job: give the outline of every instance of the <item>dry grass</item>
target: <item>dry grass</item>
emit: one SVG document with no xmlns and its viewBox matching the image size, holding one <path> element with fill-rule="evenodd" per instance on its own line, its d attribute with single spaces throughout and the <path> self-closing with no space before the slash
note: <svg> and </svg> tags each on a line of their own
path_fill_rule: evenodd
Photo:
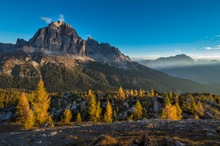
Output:
<svg viewBox="0 0 220 146">
<path fill-rule="evenodd" d="M 105 138 L 100 141 L 100 145 L 106 146 L 107 145 L 117 145 L 118 143 L 118 141 L 114 138 L 108 135 L 105 135 Z"/>
</svg>

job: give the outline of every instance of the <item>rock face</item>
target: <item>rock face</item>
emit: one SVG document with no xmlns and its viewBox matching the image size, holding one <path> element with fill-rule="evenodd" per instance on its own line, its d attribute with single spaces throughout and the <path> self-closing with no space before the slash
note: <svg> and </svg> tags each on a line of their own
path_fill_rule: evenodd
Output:
<svg viewBox="0 0 220 146">
<path fill-rule="evenodd" d="M 51 23 L 48 27 L 40 29 L 37 32 L 34 36 L 34 37 L 29 40 L 28 43 L 29 43 L 31 47 L 42 50 L 43 49 L 47 50 L 48 51 L 60 53 L 67 53 L 73 55 L 86 56 L 87 54 L 86 45 L 86 41 L 79 37 L 76 31 L 69 25 L 60 21 L 59 22 L 55 22 Z"/>
<path fill-rule="evenodd" d="M 120 62 L 126 64 L 127 62 L 131 62 L 131 59 L 127 56 L 126 56 L 119 51 L 118 48 L 116 48 L 107 43 L 99 43 L 93 39 L 92 38 L 88 38 L 87 41 L 88 56 L 100 62 L 107 63 L 118 63 Z"/>
<path fill-rule="evenodd" d="M 159 112 L 160 114 L 162 110 L 162 106 L 160 102 L 158 102 L 157 98 L 159 97 L 155 97 L 152 99 L 153 103 L 153 110 L 155 114 L 156 118 L 157 117 L 159 116 Z"/>
</svg>

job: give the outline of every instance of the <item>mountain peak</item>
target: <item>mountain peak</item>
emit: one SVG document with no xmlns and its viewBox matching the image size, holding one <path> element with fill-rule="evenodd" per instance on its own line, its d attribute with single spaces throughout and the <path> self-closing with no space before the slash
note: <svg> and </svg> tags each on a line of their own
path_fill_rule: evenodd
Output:
<svg viewBox="0 0 220 146">
<path fill-rule="evenodd" d="M 181 61 L 194 62 L 194 61 L 191 57 L 184 54 L 179 54 L 175 56 L 165 57 L 161 57 L 155 60 L 158 61 Z"/>
<path fill-rule="evenodd" d="M 56 22 L 52 22 L 49 26 L 54 25 L 59 28 L 62 26 L 66 26 L 70 28 L 72 28 L 72 26 L 62 21 L 54 21 Z"/>
<path fill-rule="evenodd" d="M 79 37 L 77 33 L 72 27 L 72 26 L 64 22 L 60 21 L 55 21 L 57 22 L 52 22 L 48 27 L 42 28 L 38 30 L 34 37 L 29 40 L 29 44 L 34 48 L 39 49 L 44 49 L 49 51 L 56 52 L 65 53 L 78 56 L 86 56 L 86 44 L 84 40 L 80 37 Z"/>
</svg>

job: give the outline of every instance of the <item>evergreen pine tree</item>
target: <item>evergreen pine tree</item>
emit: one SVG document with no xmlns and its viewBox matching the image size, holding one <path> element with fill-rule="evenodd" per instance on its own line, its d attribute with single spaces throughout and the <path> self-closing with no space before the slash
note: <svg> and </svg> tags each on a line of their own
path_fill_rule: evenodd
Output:
<svg viewBox="0 0 220 146">
<path fill-rule="evenodd" d="M 106 110 L 105 114 L 104 115 L 104 122 L 109 123 L 113 122 L 112 121 L 112 114 L 113 110 L 112 112 L 112 107 L 109 101 L 107 101 Z"/>
<path fill-rule="evenodd" d="M 33 102 L 34 112 L 36 116 L 36 120 L 40 125 L 46 122 L 50 122 L 52 120 L 48 113 L 48 110 L 50 106 L 50 99 L 47 92 L 46 91 L 45 86 L 44 88 L 44 84 L 41 78 L 40 80 L 37 87 L 36 93 L 36 97 L 34 101 Z"/>
</svg>

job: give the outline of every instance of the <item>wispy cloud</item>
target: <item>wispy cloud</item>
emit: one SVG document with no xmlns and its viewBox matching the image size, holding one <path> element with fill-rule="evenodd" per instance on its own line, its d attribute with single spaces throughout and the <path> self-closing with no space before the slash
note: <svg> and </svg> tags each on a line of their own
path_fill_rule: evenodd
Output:
<svg viewBox="0 0 220 146">
<path fill-rule="evenodd" d="M 60 14 L 58 18 L 58 20 L 64 22 L 65 20 L 64 15 L 62 14 Z"/>
<path fill-rule="evenodd" d="M 48 24 L 52 22 L 52 18 L 48 17 L 40 17 L 41 19 L 42 20 L 46 22 Z"/>
<path fill-rule="evenodd" d="M 220 45 L 219 45 L 215 47 L 205 47 L 205 50 L 220 50 Z"/>
<path fill-rule="evenodd" d="M 177 53 L 181 53 L 182 51 L 178 49 L 174 51 Z"/>
<path fill-rule="evenodd" d="M 92 36 L 93 35 L 89 34 L 84 35 L 89 38 L 92 38 Z"/>
</svg>

